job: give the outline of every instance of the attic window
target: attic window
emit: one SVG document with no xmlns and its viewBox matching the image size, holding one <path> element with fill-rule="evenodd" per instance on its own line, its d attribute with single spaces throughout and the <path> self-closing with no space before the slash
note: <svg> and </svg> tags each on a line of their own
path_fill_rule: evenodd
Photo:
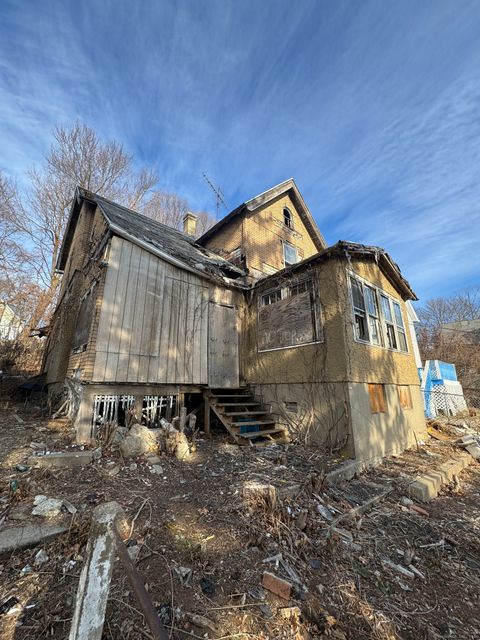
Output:
<svg viewBox="0 0 480 640">
<path fill-rule="evenodd" d="M 283 210 L 284 223 L 287 228 L 293 229 L 293 218 L 291 213 L 289 209 L 285 207 Z"/>
</svg>

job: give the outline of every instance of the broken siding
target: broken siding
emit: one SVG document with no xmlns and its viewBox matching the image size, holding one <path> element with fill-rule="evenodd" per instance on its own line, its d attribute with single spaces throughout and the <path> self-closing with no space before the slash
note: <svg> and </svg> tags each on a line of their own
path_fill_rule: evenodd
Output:
<svg viewBox="0 0 480 640">
<path fill-rule="evenodd" d="M 97 339 L 93 380 L 111 382 L 182 384 L 206 384 L 208 376 L 207 367 L 207 343 L 208 301 L 212 290 L 218 289 L 204 280 L 188 272 L 178 269 L 129 242 L 113 236 Z"/>
</svg>

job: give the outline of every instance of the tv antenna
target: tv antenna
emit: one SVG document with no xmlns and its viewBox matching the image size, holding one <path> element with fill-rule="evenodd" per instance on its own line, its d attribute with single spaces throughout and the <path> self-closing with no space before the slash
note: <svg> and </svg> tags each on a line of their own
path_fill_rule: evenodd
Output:
<svg viewBox="0 0 480 640">
<path fill-rule="evenodd" d="M 220 188 L 215 186 L 209 178 L 205 172 L 202 172 L 203 177 L 212 190 L 215 195 L 216 201 L 216 219 L 218 219 L 220 205 L 223 205 L 226 210 L 228 210 L 228 207 L 224 199 L 224 195 Z"/>
</svg>

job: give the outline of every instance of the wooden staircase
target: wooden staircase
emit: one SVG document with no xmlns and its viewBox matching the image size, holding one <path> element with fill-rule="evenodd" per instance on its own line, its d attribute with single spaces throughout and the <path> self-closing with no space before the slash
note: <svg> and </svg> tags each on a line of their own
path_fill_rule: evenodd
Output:
<svg viewBox="0 0 480 640">
<path fill-rule="evenodd" d="M 209 389 L 203 392 L 206 405 L 206 415 L 208 419 L 210 409 L 239 445 L 262 446 L 267 444 L 288 442 L 288 430 L 284 427 L 278 426 L 272 414 L 259 403 L 247 387 L 231 389 Z"/>
</svg>

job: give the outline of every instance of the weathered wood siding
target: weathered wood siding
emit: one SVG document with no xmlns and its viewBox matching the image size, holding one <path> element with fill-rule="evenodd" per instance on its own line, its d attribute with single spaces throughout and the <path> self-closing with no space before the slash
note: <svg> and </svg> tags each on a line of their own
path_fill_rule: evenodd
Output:
<svg viewBox="0 0 480 640">
<path fill-rule="evenodd" d="M 233 294 L 189 272 L 176 268 L 130 242 L 115 236 L 112 240 L 96 344 L 96 357 L 92 381 L 103 382 L 154 383 L 165 384 L 208 384 L 208 300 L 233 304 Z"/>
<path fill-rule="evenodd" d="M 209 386 L 213 388 L 234 388 L 239 386 L 238 329 L 238 323 L 237 310 L 232 306 L 210 302 L 209 307 L 209 346 L 208 350 L 209 364 Z"/>
</svg>

